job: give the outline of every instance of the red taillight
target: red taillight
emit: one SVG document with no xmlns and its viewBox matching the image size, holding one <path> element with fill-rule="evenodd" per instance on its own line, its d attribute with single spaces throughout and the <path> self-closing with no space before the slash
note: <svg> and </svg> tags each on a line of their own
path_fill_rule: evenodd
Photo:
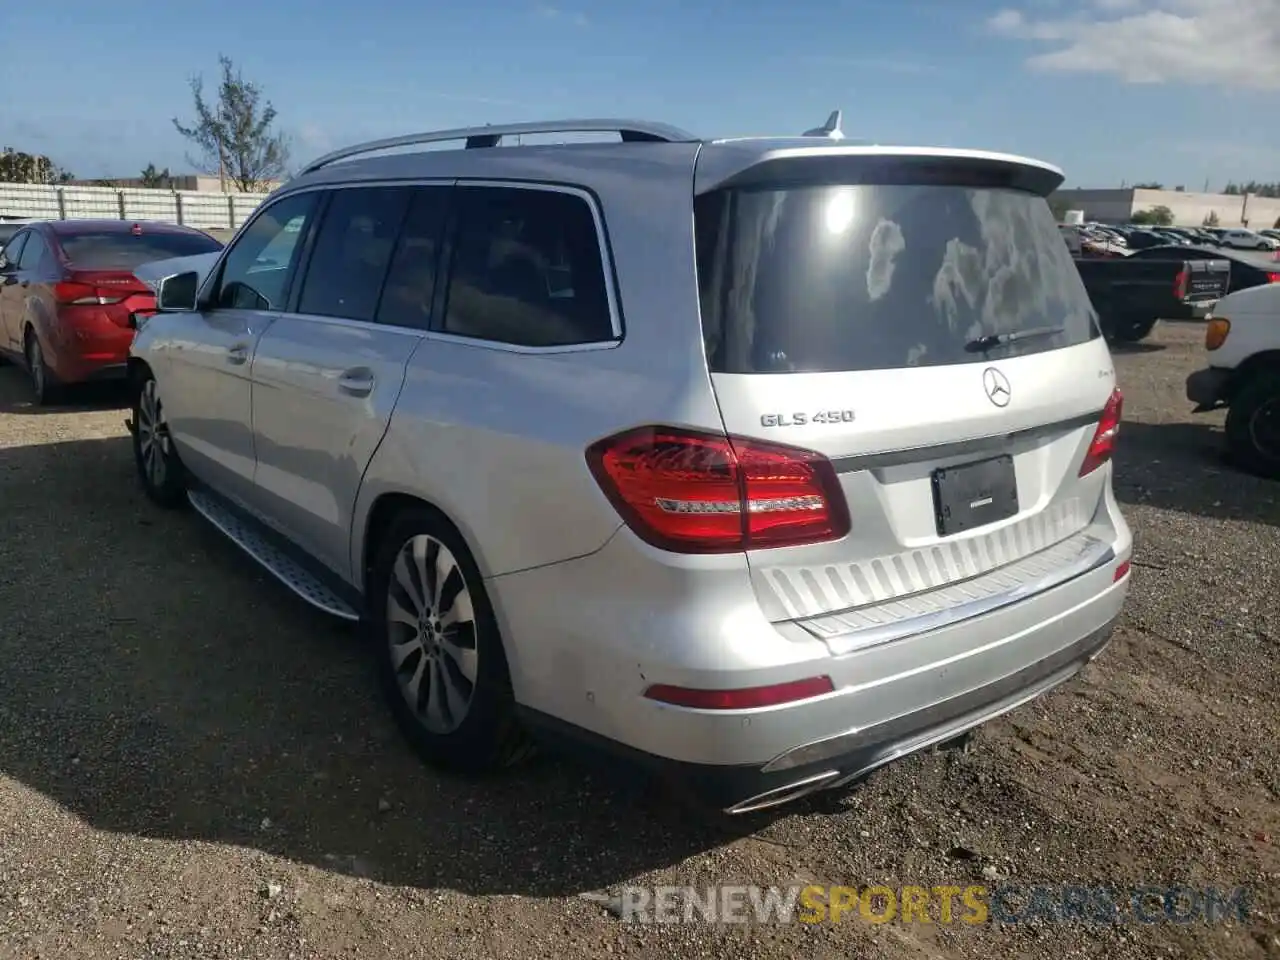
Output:
<svg viewBox="0 0 1280 960">
<path fill-rule="evenodd" d="M 677 706 L 701 709 L 724 710 L 758 708 L 794 702 L 830 693 L 835 689 L 831 680 L 827 675 L 759 687 L 731 689 L 696 689 L 656 683 L 645 690 L 644 696 L 649 699 Z"/>
<path fill-rule="evenodd" d="M 54 284 L 53 291 L 56 302 L 67 305 L 105 305 L 117 303 L 124 299 L 126 294 L 122 295 L 121 291 L 103 288 L 93 284 L 76 281 L 63 281 Z"/>
<path fill-rule="evenodd" d="M 849 517 L 833 466 L 820 453 L 776 444 L 667 427 L 643 427 L 598 442 L 587 450 L 588 465 L 606 495 L 635 534 L 654 546 L 681 553 L 713 553 L 794 545 L 839 539 L 849 531 Z"/>
<path fill-rule="evenodd" d="M 1118 582 L 1128 575 L 1130 571 L 1131 563 L 1129 560 L 1125 560 L 1116 567 L 1113 578 L 1113 582 Z"/>
<path fill-rule="evenodd" d="M 1081 477 L 1090 473 L 1111 459 L 1120 427 L 1122 416 L 1123 397 L 1119 389 L 1114 389 L 1103 410 L 1097 427 L 1079 472 Z"/>
<path fill-rule="evenodd" d="M 1190 267 L 1185 263 L 1175 279 L 1174 294 L 1175 299 L 1180 301 L 1187 295 L 1190 279 Z"/>
<path fill-rule="evenodd" d="M 1280 282 L 1280 272 L 1267 272 L 1267 278 L 1269 283 L 1275 283 Z"/>
</svg>

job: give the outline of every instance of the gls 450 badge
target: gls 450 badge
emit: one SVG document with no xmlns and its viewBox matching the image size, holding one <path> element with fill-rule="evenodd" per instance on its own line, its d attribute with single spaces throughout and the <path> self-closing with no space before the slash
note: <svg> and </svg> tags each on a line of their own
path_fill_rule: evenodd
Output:
<svg viewBox="0 0 1280 960">
<path fill-rule="evenodd" d="M 853 410 L 829 410 L 810 413 L 801 412 L 791 413 L 769 413 L 761 415 L 761 426 L 766 428 L 800 426 L 812 424 L 829 424 L 850 423 L 854 422 L 855 416 Z"/>
</svg>

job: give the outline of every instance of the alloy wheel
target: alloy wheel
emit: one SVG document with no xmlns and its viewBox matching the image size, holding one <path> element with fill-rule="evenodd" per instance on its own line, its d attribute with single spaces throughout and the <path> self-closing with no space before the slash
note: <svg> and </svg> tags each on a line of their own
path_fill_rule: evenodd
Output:
<svg viewBox="0 0 1280 960">
<path fill-rule="evenodd" d="M 458 561 L 444 544 L 430 535 L 420 534 L 409 539 L 398 552 L 387 587 L 386 616 L 391 663 L 401 693 L 421 725 L 432 734 L 447 734 L 457 729 L 465 719 L 473 697 L 478 675 L 478 653 L 475 618 L 471 594 Z"/>
<path fill-rule="evenodd" d="M 170 449 L 170 437 L 161 402 L 158 396 L 155 379 L 148 379 L 144 385 L 140 397 L 136 427 L 140 453 L 147 480 L 155 489 L 164 486 L 168 469 L 167 457 Z"/>
</svg>

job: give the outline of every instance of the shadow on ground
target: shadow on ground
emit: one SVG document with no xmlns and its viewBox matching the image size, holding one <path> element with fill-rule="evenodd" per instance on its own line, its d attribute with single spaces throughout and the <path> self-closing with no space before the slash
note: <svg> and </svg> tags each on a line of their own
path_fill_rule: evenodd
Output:
<svg viewBox="0 0 1280 960">
<path fill-rule="evenodd" d="M 1143 354 L 1162 351 L 1168 348 L 1163 344 L 1144 340 L 1136 342 L 1113 342 L 1108 345 L 1110 350 L 1114 354 Z"/>
<path fill-rule="evenodd" d="M 1254 476 L 1234 467 L 1227 456 L 1222 428 L 1206 423 L 1147 423 L 1124 421 L 1120 432 L 1114 475 L 1114 491 L 1121 503 L 1152 506 L 1205 517 L 1260 522 L 1280 527 L 1280 483 Z"/>
<path fill-rule="evenodd" d="M 469 781 L 426 769 L 409 751 L 389 719 L 354 631 L 336 624 L 295 599 L 192 513 L 160 511 L 138 494 L 126 437 L 0 448 L 0 603 L 6 622 L 0 641 L 0 771 L 57 801 L 94 828 L 157 838 L 192 839 L 245 846 L 318 867 L 403 885 L 451 888 L 473 894 L 557 895 L 602 888 L 715 847 L 762 824 L 760 819 L 711 822 L 693 817 L 655 789 L 599 779 L 585 768 L 549 757 L 487 781 Z"/>
<path fill-rule="evenodd" d="M 25 370 L 12 364 L 0 368 L 0 414 L 29 415 L 87 412 L 124 407 L 131 403 L 125 383 L 113 382 L 86 384 L 63 388 L 57 403 L 46 406 L 37 405 Z"/>
</svg>

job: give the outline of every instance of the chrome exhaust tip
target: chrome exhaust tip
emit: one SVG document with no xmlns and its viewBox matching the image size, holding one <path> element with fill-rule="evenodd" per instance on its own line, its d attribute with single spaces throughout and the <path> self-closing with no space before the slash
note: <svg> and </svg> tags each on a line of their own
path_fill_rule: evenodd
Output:
<svg viewBox="0 0 1280 960">
<path fill-rule="evenodd" d="M 725 813 L 732 815 L 754 812 L 782 805 L 832 785 L 834 780 L 841 775 L 838 770 L 829 770 L 822 773 L 766 791 L 739 802 L 726 809 Z"/>
</svg>

